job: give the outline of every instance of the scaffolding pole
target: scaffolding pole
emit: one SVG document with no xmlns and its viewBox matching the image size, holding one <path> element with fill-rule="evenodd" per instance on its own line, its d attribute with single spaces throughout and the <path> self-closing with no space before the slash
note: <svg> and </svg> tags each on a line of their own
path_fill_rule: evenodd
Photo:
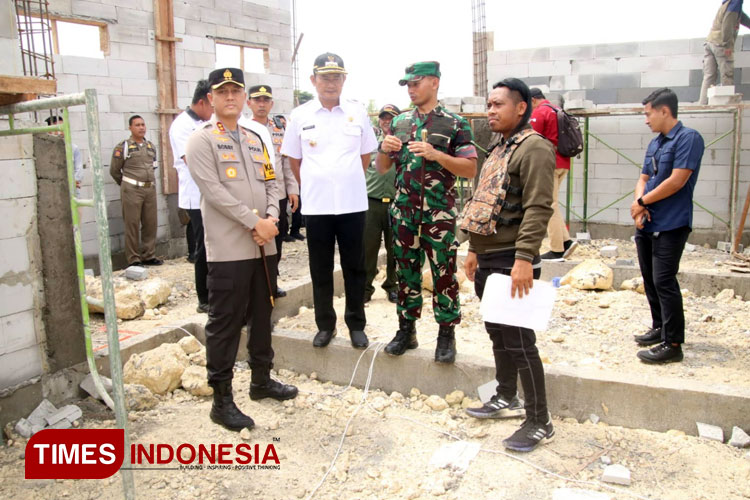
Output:
<svg viewBox="0 0 750 500">
<path fill-rule="evenodd" d="M 106 201 L 104 194 L 104 178 L 102 170 L 97 95 L 95 90 L 88 89 L 81 93 L 24 102 L 0 107 L 0 115 L 8 115 L 9 129 L 0 131 L 0 137 L 51 132 L 63 132 L 64 136 L 71 211 L 74 229 L 74 239 L 86 349 L 87 361 L 99 394 L 114 408 L 117 426 L 124 430 L 124 466 L 130 466 L 130 440 L 124 394 L 122 366 L 117 326 Z M 92 164 L 95 217 L 98 231 L 100 274 L 101 274 L 104 309 L 108 340 L 110 369 L 112 377 L 114 401 L 109 397 L 99 377 L 92 349 L 88 310 L 86 299 L 80 224 L 77 212 L 78 206 L 92 206 L 91 200 L 79 200 L 75 194 L 73 155 L 68 112 L 68 107 L 85 104 L 90 156 Z M 15 127 L 15 114 L 63 108 L 63 124 L 23 128 Z M 126 500 L 135 500 L 135 488 L 132 469 L 120 469 Z"/>
</svg>

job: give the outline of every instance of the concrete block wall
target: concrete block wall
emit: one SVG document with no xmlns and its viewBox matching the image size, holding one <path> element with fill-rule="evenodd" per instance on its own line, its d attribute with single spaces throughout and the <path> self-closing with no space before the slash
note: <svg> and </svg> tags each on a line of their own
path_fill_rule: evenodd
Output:
<svg viewBox="0 0 750 500">
<path fill-rule="evenodd" d="M 0 138 L 0 220 L 4 221 L 0 226 L 0 395 L 5 390 L 41 375 L 46 370 L 47 362 L 44 353 L 44 326 L 39 313 L 44 303 L 40 243 L 37 228 L 37 183 L 31 135 Z"/>
<path fill-rule="evenodd" d="M 154 22 L 153 1 L 90 0 L 49 0 L 49 12 L 66 17 L 92 18 L 108 23 L 110 53 L 103 59 L 56 55 L 55 66 L 59 94 L 72 93 L 93 87 L 98 93 L 101 130 L 102 162 L 107 172 L 114 146 L 129 136 L 127 121 L 129 116 L 136 114 L 142 115 L 148 128 L 147 136 L 159 149 L 159 124 L 156 73 L 156 47 L 153 38 Z M 267 74 L 245 73 L 247 85 L 263 83 L 271 85 L 275 93 L 275 113 L 289 113 L 293 106 L 291 55 L 292 48 L 290 3 L 286 0 L 202 0 L 198 1 L 174 0 L 175 36 L 183 40 L 176 44 L 178 107 L 183 108 L 189 105 L 196 82 L 208 75 L 215 65 L 216 41 L 221 39 L 262 45 L 268 48 L 270 64 Z M 112 252 L 124 249 L 124 234 L 119 189 L 107 173 L 105 177 Z M 170 235 L 169 206 L 176 206 L 176 199 L 170 204 L 162 193 L 161 176 L 157 174 L 158 242 L 184 239 L 184 229 Z M 71 108 L 71 123 L 74 141 L 82 150 L 85 163 L 90 166 L 88 155 L 88 138 L 83 107 Z M 96 256 L 98 251 L 93 211 L 83 208 L 83 248 L 86 256 Z M 84 198 L 92 196 L 92 171 L 86 169 L 81 193 Z"/>
<path fill-rule="evenodd" d="M 488 56 L 488 78 L 490 85 L 503 78 L 514 76 L 522 79 L 531 86 L 547 85 L 552 93 L 580 91 L 599 108 L 626 107 L 640 107 L 641 100 L 657 88 L 668 86 L 676 92 L 682 104 L 695 103 L 698 99 L 702 78 L 703 39 L 687 39 L 661 42 L 634 42 L 614 44 L 573 46 L 490 52 Z M 590 143 L 588 205 L 589 216 L 633 190 L 640 170 L 593 137 Z M 694 199 L 722 219 L 729 221 L 733 140 L 730 134 L 705 151 Z M 654 135 L 645 124 L 643 116 L 590 117 L 590 131 L 640 165 L 643 161 L 646 148 Z M 732 113 L 708 114 L 683 112 L 679 117 L 684 124 L 699 131 L 707 144 L 733 128 Z M 738 37 L 735 60 L 735 87 L 750 100 L 750 36 Z M 633 225 L 628 210 L 633 197 L 627 195 L 623 200 L 601 212 L 591 221 L 610 224 Z M 743 134 L 740 161 L 738 215 L 742 207 L 750 180 L 750 134 Z M 573 159 L 573 210 L 579 214 L 583 211 L 583 159 Z M 701 208 L 694 206 L 694 227 L 719 231 L 727 229 L 724 223 Z M 750 119 L 750 113 L 743 112 L 743 121 Z M 562 190 L 560 200 L 566 199 Z"/>
</svg>

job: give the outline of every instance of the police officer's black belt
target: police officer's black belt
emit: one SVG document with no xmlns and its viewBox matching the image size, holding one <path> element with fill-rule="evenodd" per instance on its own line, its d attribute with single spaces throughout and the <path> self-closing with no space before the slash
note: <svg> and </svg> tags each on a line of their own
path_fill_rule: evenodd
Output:
<svg viewBox="0 0 750 500">
<path fill-rule="evenodd" d="M 374 197 L 368 197 L 368 199 L 379 202 L 385 203 L 389 203 L 391 202 L 391 198 L 386 197 L 382 198 Z"/>
<path fill-rule="evenodd" d="M 508 226 L 515 225 L 520 225 L 522 218 L 511 218 L 513 219 L 505 218 L 497 215 L 496 220 L 498 225 L 504 225 Z"/>
</svg>

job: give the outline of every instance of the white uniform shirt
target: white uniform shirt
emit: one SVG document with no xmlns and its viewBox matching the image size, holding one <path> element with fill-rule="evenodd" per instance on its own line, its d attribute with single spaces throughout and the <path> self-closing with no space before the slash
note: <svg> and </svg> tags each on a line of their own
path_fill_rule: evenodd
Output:
<svg viewBox="0 0 750 500">
<path fill-rule="evenodd" d="M 185 162 L 182 158 L 185 154 L 185 149 L 188 139 L 191 135 L 204 121 L 202 120 L 196 120 L 184 111 L 175 118 L 169 130 L 169 135 L 171 147 L 174 159 L 174 167 L 177 171 L 178 175 L 178 207 L 184 209 L 200 209 L 200 191 L 192 178 Z"/>
<path fill-rule="evenodd" d="M 257 122 L 251 118 L 244 115 L 242 115 L 238 121 L 238 125 L 255 132 L 259 135 L 265 146 L 268 145 L 266 148 L 270 161 L 271 165 L 275 165 L 275 150 L 271 136 L 266 126 Z"/>
<path fill-rule="evenodd" d="M 280 153 L 289 157 L 302 160 L 300 170 L 302 209 L 302 215 L 337 215 L 364 211 L 368 209 L 366 185 L 361 155 L 369 154 L 379 146 L 364 106 L 358 102 L 341 98 L 340 104 L 330 111 L 322 106 L 317 98 L 294 109 L 291 114 Z"/>
</svg>

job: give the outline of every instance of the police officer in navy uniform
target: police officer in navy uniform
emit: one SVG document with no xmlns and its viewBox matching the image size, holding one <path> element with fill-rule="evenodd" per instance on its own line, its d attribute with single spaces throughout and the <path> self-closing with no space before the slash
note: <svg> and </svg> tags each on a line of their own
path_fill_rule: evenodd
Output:
<svg viewBox="0 0 750 500">
<path fill-rule="evenodd" d="M 278 231 L 278 187 L 273 167 L 273 145 L 264 143 L 259 134 L 237 124 L 245 103 L 244 76 L 239 68 L 221 68 L 209 74 L 209 99 L 214 108 L 214 116 L 192 134 L 186 148 L 186 159 L 190 173 L 200 190 L 208 268 L 209 314 L 206 330 L 207 367 L 209 384 L 215 392 L 210 417 L 216 423 L 235 431 L 255 426 L 253 420 L 238 409 L 233 400 L 232 379 L 242 326 L 247 324 L 249 361 L 252 372 L 250 397 L 254 400 L 270 397 L 277 400 L 295 398 L 298 388 L 273 380 L 270 376 L 274 354 L 271 344 L 271 317 L 276 279 L 276 251 L 274 239 Z"/>
<path fill-rule="evenodd" d="M 114 149 L 110 165 L 110 174 L 121 188 L 121 199 L 125 231 L 125 251 L 128 265 L 161 265 L 163 262 L 155 256 L 155 250 L 157 226 L 157 211 L 155 174 L 157 153 L 154 144 L 145 139 L 146 123 L 140 115 L 134 115 L 129 118 L 130 137 L 117 145 Z M 139 237 L 143 248 L 143 253 L 139 248 Z"/>
</svg>

